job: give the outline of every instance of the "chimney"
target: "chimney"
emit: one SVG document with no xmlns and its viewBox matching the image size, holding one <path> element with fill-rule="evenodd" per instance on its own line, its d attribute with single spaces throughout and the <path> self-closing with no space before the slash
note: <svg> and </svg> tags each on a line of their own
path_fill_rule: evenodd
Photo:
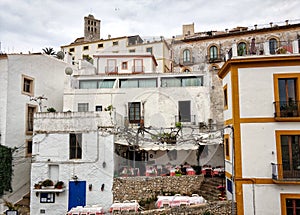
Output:
<svg viewBox="0 0 300 215">
<path fill-rule="evenodd" d="M 290 25 L 288 24 L 289 20 L 285 20 L 286 25 Z"/>
</svg>

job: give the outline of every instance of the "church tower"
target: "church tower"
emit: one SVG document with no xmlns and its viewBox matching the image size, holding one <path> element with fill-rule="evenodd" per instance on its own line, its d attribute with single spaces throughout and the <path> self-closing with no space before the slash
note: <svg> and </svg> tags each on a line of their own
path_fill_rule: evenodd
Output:
<svg viewBox="0 0 300 215">
<path fill-rule="evenodd" d="M 90 41 L 99 40 L 100 38 L 100 20 L 95 19 L 93 15 L 90 14 L 86 17 L 84 17 L 84 40 L 86 41 Z"/>
</svg>

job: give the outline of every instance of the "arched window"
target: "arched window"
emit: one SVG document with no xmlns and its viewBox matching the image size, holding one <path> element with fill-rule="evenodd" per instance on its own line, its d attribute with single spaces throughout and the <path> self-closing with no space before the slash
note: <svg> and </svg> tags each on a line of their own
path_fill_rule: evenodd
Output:
<svg viewBox="0 0 300 215">
<path fill-rule="evenodd" d="M 190 62 L 191 61 L 190 50 L 186 49 L 183 51 L 183 62 Z"/>
<path fill-rule="evenodd" d="M 269 48 L 270 54 L 275 54 L 276 52 L 277 47 L 278 49 L 278 43 L 276 39 L 274 38 L 273 38 L 269 40 Z"/>
<path fill-rule="evenodd" d="M 190 72 L 190 70 L 186 68 L 183 70 L 183 72 L 188 73 Z"/>
<path fill-rule="evenodd" d="M 210 60 L 214 60 L 218 58 L 218 48 L 215 46 L 211 46 L 209 50 L 210 51 L 210 55 L 208 56 L 210 56 Z"/>
<path fill-rule="evenodd" d="M 237 47 L 238 56 L 242 56 L 246 55 L 246 43 L 244 42 L 240 42 Z"/>
</svg>

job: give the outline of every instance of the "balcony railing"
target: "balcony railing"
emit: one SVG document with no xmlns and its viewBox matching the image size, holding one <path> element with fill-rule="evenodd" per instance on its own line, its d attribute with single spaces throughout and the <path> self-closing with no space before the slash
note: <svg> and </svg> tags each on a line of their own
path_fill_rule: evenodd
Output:
<svg viewBox="0 0 300 215">
<path fill-rule="evenodd" d="M 250 44 L 245 47 L 240 47 L 239 49 L 237 44 L 233 44 L 233 45 L 230 50 L 227 54 L 226 59 L 227 60 L 231 59 L 233 57 L 242 56 L 267 55 L 275 55 L 290 54 L 299 53 L 299 43 L 298 39 L 293 41 L 278 41 L 275 45 L 271 46 L 270 47 L 270 42 L 268 41 L 261 43 L 254 42 L 254 43 L 250 42 Z"/>
<path fill-rule="evenodd" d="M 196 115 L 176 115 L 175 118 L 175 123 L 178 122 L 180 122 L 192 124 L 196 124 Z"/>
<path fill-rule="evenodd" d="M 274 102 L 275 108 L 275 114 L 274 112 L 275 118 L 295 117 L 300 117 L 300 101 L 276 101 L 278 102 Z"/>
<path fill-rule="evenodd" d="M 179 60 L 175 60 L 174 65 L 175 66 L 186 66 L 191 65 L 195 63 L 195 61 L 194 57 L 192 57 L 188 59 L 184 58 L 180 58 Z"/>
<path fill-rule="evenodd" d="M 217 56 L 212 57 L 209 55 L 206 56 L 206 60 L 210 63 L 216 63 L 224 61 L 224 57 L 226 57 L 222 54 L 218 54 Z"/>
<path fill-rule="evenodd" d="M 133 66 L 132 69 L 132 73 L 144 73 L 145 69 L 145 67 L 143 66 Z"/>
<path fill-rule="evenodd" d="M 285 165 L 281 164 L 270 163 L 272 164 L 272 178 L 273 180 L 282 181 L 300 181 L 300 168 L 298 169 L 291 169 L 291 171 L 289 166 L 285 167 Z"/>
<path fill-rule="evenodd" d="M 105 73 L 108 74 L 114 74 L 118 73 L 118 67 L 116 66 L 106 66 L 105 69 Z"/>
</svg>

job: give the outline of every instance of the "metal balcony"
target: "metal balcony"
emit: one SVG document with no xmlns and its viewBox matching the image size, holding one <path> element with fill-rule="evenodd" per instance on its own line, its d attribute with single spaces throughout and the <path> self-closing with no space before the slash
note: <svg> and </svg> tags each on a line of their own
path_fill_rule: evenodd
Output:
<svg viewBox="0 0 300 215">
<path fill-rule="evenodd" d="M 177 122 L 181 122 L 187 124 L 191 124 L 195 125 L 196 123 L 196 115 L 176 115 L 175 118 L 175 123 Z"/>
<path fill-rule="evenodd" d="M 287 165 L 271 163 L 272 167 L 272 179 L 276 181 L 281 181 L 285 182 L 292 181 L 299 181 L 300 183 L 300 166 L 298 166 L 294 169 L 292 169 Z"/>
<path fill-rule="evenodd" d="M 106 66 L 105 69 L 105 73 L 108 74 L 117 74 L 118 72 L 118 67 L 116 66 Z"/>
<path fill-rule="evenodd" d="M 300 117 L 300 102 L 298 101 L 278 101 L 274 102 L 275 109 L 275 113 L 274 114 L 275 118 L 287 118 Z"/>
</svg>

